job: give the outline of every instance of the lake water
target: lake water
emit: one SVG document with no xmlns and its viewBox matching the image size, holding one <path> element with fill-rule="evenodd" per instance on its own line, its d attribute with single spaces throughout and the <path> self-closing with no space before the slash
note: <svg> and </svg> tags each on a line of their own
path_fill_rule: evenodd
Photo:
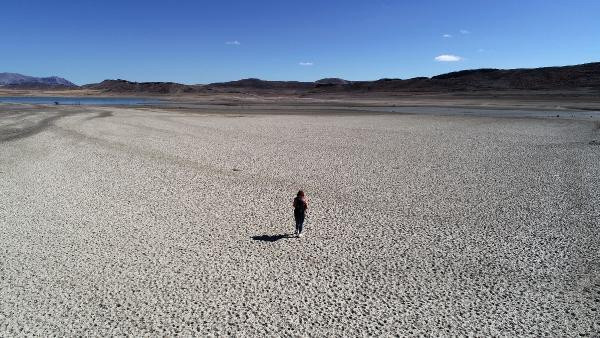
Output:
<svg viewBox="0 0 600 338">
<path fill-rule="evenodd" d="M 108 97 L 0 97 L 0 103 L 32 104 L 71 105 L 138 105 L 159 104 L 163 102 L 157 99 L 135 98 L 120 97 L 116 98 Z"/>
</svg>

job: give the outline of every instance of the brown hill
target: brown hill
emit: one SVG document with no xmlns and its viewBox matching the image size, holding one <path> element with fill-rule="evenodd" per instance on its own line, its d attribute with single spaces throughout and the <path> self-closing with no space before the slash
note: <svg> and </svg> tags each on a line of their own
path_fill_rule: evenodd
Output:
<svg viewBox="0 0 600 338">
<path fill-rule="evenodd" d="M 89 89 L 98 90 L 109 93 L 143 93 L 166 94 L 193 93 L 198 92 L 202 86 L 193 86 L 170 82 L 134 82 L 118 79 L 116 80 L 105 80 L 100 83 L 84 85 L 82 88 Z"/>
<path fill-rule="evenodd" d="M 429 92 L 507 90 L 572 90 L 587 89 L 600 90 L 600 62 L 571 66 L 535 68 L 529 69 L 484 69 L 466 70 L 439 75 L 430 78 L 422 77 L 407 79 L 382 79 L 374 81 L 350 81 L 334 78 L 328 78 L 312 82 L 286 81 L 269 81 L 252 78 L 206 85 L 187 85 L 169 82 L 144 82 L 140 83 L 121 80 L 106 80 L 100 83 L 82 86 L 84 88 L 93 89 L 114 93 L 150 93 L 159 94 L 204 93 L 214 92 L 223 93 L 254 93 L 300 94 L 348 92 Z"/>
<path fill-rule="evenodd" d="M 572 66 L 501 70 L 502 69 L 480 69 L 459 71 L 435 76 L 431 78 L 421 77 L 406 79 L 382 79 L 374 81 L 350 81 L 334 78 L 328 78 L 313 82 L 271 81 L 267 81 L 256 79 L 249 79 L 208 85 L 207 88 L 233 88 L 249 90 L 288 90 L 305 91 L 309 93 L 344 92 L 364 91 L 387 92 L 391 91 L 410 92 L 476 91 L 491 90 L 572 90 L 585 88 L 600 89 L 600 62 Z"/>
<path fill-rule="evenodd" d="M 324 78 L 316 81 L 315 80 L 315 84 L 323 86 L 336 85 L 344 85 L 349 83 L 351 82 L 340 78 Z"/>
<path fill-rule="evenodd" d="M 567 89 L 593 87 L 600 88 L 600 63 L 589 63 L 580 65 L 557 67 L 548 67 L 528 69 L 512 69 L 508 70 L 492 69 L 488 69 L 468 70 L 444 74 L 432 77 L 431 80 L 444 84 L 464 88 L 472 88 L 477 89 L 482 88 L 505 89 Z"/>
<path fill-rule="evenodd" d="M 219 83 L 212 83 L 207 86 L 209 88 L 237 88 L 260 89 L 266 90 L 279 89 L 310 89 L 314 87 L 314 82 L 285 81 L 271 81 L 263 80 L 255 78 L 250 78 L 241 80 Z"/>
</svg>

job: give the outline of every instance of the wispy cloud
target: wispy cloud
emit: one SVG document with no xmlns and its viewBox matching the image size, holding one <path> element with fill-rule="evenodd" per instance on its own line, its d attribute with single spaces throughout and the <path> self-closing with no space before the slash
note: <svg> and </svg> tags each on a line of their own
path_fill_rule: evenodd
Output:
<svg viewBox="0 0 600 338">
<path fill-rule="evenodd" d="M 302 66 L 312 66 L 315 64 L 312 62 L 299 62 L 299 65 Z"/>
<path fill-rule="evenodd" d="M 442 37 L 447 38 L 452 38 L 452 35 L 450 34 L 443 34 Z"/>
<path fill-rule="evenodd" d="M 470 34 L 470 31 L 465 29 L 461 29 L 459 32 L 464 35 L 465 34 Z"/>
<path fill-rule="evenodd" d="M 436 61 L 441 62 L 455 62 L 460 61 L 463 59 L 462 57 L 450 54 L 443 54 L 436 57 L 435 58 Z"/>
<path fill-rule="evenodd" d="M 477 51 L 477 52 L 482 53 L 486 51 L 485 49 L 481 48 L 480 47 Z"/>
<path fill-rule="evenodd" d="M 238 40 L 234 40 L 232 41 L 226 41 L 225 44 L 228 45 L 241 45 L 241 44 Z"/>
</svg>

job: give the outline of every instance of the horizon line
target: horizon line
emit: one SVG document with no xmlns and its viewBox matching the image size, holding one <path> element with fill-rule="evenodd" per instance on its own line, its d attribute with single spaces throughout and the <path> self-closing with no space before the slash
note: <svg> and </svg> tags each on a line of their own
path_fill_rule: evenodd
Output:
<svg viewBox="0 0 600 338">
<path fill-rule="evenodd" d="M 468 68 L 442 73 L 437 74 L 430 76 L 419 76 L 403 78 L 399 77 L 384 77 L 368 80 L 363 79 L 359 80 L 352 80 L 343 77 L 327 76 L 311 81 L 268 79 L 257 77 L 249 77 L 239 78 L 236 80 L 231 80 L 202 83 L 192 83 L 169 81 L 139 81 L 120 78 L 106 78 L 98 82 L 88 82 L 83 84 L 79 84 L 59 75 L 39 76 L 29 75 L 21 73 L 6 71 L 0 73 L 1 74 L 13 74 L 38 78 L 48 78 L 57 77 L 68 81 L 79 87 L 87 85 L 100 83 L 104 81 L 117 81 L 119 80 L 138 83 L 172 83 L 193 86 L 204 86 L 214 84 L 233 82 L 252 79 L 273 82 L 288 82 L 313 83 L 325 79 L 338 79 L 350 82 L 370 82 L 387 79 L 394 80 L 408 80 L 422 78 L 430 79 L 437 76 L 466 71 L 471 71 L 492 69 L 495 70 L 520 70 L 537 69 L 552 68 L 576 66 L 598 63 L 600 63 L 600 60 L 574 64 L 567 64 L 546 66 L 530 67 L 504 68 L 483 67 L 479 68 Z"/>
</svg>

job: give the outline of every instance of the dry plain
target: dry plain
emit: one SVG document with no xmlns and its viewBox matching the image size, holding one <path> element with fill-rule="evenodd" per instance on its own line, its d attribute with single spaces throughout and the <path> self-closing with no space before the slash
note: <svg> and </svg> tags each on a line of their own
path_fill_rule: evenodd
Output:
<svg viewBox="0 0 600 338">
<path fill-rule="evenodd" d="M 59 107 L 0 104 L 0 336 L 212 335 L 263 336 L 469 335 L 480 336 L 600 336 L 600 144 L 600 126 L 596 113 L 578 118 L 549 118 L 557 112 L 463 114 L 405 108 L 402 113 L 336 108 L 247 108 L 233 107 L 185 109 L 106 107 Z M 291 200 L 298 189 L 306 190 L 310 206 L 304 239 L 288 238 L 293 231 Z"/>
</svg>

